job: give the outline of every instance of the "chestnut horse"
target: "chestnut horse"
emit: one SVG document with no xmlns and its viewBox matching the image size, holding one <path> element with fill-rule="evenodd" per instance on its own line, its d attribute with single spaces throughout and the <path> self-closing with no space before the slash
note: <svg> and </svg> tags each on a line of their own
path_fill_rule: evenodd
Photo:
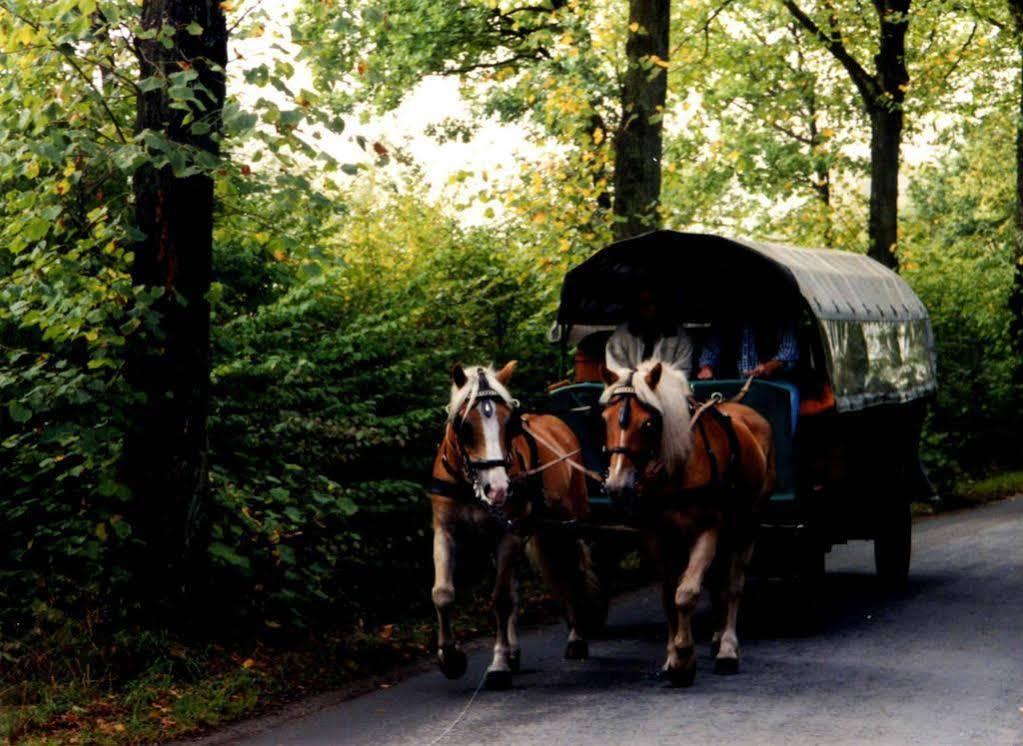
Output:
<svg viewBox="0 0 1023 746">
<path fill-rule="evenodd" d="M 602 396 L 610 465 L 605 489 L 614 502 L 625 502 L 632 510 L 663 579 L 662 593 L 669 629 L 664 675 L 675 686 L 690 686 L 695 674 L 695 650 L 690 622 L 705 580 L 712 591 L 715 629 L 712 642 L 715 674 L 738 673 L 739 648 L 736 630 L 739 601 L 743 589 L 746 568 L 752 554 L 760 504 L 774 488 L 775 470 L 771 425 L 750 407 L 732 402 L 707 404 L 691 414 L 689 385 L 683 374 L 657 361 L 645 361 L 636 371 L 603 371 L 606 388 Z"/>
<path fill-rule="evenodd" d="M 430 493 L 433 511 L 435 583 L 431 592 L 438 616 L 438 664 L 448 679 L 463 676 L 468 662 L 452 635 L 451 614 L 454 597 L 454 562 L 457 536 L 466 531 L 481 533 L 493 541 L 496 563 L 496 581 L 492 594 L 498 629 L 491 662 L 484 683 L 489 689 L 508 689 L 521 659 L 516 625 L 517 605 L 515 562 L 525 542 L 531 560 L 564 604 L 569 635 L 564 657 L 574 659 L 588 658 L 587 632 L 602 623 L 606 608 L 586 545 L 564 528 L 559 522 L 584 519 L 590 509 L 577 438 L 563 421 L 550 415 L 522 414 L 506 387 L 516 364 L 513 360 L 498 372 L 490 368 L 454 366 L 447 424 L 434 464 Z"/>
</svg>

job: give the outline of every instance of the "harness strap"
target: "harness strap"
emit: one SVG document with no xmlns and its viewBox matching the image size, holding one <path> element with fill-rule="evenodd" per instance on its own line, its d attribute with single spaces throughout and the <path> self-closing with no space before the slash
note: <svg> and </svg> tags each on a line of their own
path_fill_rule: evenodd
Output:
<svg viewBox="0 0 1023 746">
<path fill-rule="evenodd" d="M 712 474 L 712 483 L 717 486 L 721 481 L 721 475 L 717 458 L 712 445 L 711 441 L 706 432 L 704 421 L 701 419 L 697 421 L 697 427 L 704 442 L 705 449 L 710 463 Z"/>
<path fill-rule="evenodd" d="M 562 460 L 572 468 L 578 471 L 600 483 L 604 482 L 603 476 L 592 470 L 588 469 L 568 457 L 572 454 L 563 454 L 558 446 L 554 445 L 548 440 L 537 433 L 529 429 L 525 419 L 523 422 L 523 430 L 527 432 L 541 444 L 556 454 L 558 454 L 558 459 Z"/>
<path fill-rule="evenodd" d="M 734 476 L 734 472 L 740 464 L 741 453 L 739 441 L 731 418 L 727 413 L 721 412 L 718 408 L 713 408 L 711 414 L 719 424 L 723 427 L 729 442 L 730 455 L 728 467 L 728 471 Z"/>
<path fill-rule="evenodd" d="M 454 483 L 439 479 L 435 477 L 431 479 L 427 492 L 456 500 L 472 499 L 471 490 L 464 482 Z"/>
</svg>

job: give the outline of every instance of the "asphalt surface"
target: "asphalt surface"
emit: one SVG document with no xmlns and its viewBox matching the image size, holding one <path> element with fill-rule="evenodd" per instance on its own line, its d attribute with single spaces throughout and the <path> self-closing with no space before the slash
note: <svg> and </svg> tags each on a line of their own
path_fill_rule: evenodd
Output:
<svg viewBox="0 0 1023 746">
<path fill-rule="evenodd" d="M 696 683 L 689 689 L 671 689 L 656 676 L 664 654 L 665 621 L 653 588 L 624 596 L 612 610 L 606 639 L 592 642 L 589 661 L 563 661 L 564 629 L 552 626 L 527 633 L 522 639 L 523 669 L 510 692 L 481 691 L 465 715 L 442 740 L 443 744 L 849 744 L 1023 744 L 1023 497 L 974 510 L 921 521 L 915 525 L 913 567 L 909 589 L 899 595 L 884 594 L 874 577 L 871 544 L 862 542 L 836 548 L 828 557 L 828 578 L 816 612 L 808 613 L 792 587 L 763 582 L 751 584 L 740 627 L 743 654 L 741 674 L 729 677 L 714 676 L 704 628 Z M 490 658 L 489 650 L 472 653 L 467 677 L 451 683 L 436 670 L 233 742 L 239 744 L 431 744 L 464 710 Z"/>
</svg>

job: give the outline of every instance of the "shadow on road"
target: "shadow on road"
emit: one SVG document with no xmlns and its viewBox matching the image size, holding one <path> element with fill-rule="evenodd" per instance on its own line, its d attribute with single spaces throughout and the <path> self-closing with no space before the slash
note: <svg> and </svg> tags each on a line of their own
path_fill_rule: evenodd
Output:
<svg viewBox="0 0 1023 746">
<path fill-rule="evenodd" d="M 897 591 L 886 589 L 875 575 L 869 573 L 829 572 L 816 588 L 793 582 L 753 579 L 747 584 L 740 616 L 740 636 L 747 640 L 793 639 L 814 636 L 841 635 L 866 624 L 877 614 L 897 613 L 900 607 L 931 591 L 950 582 L 953 576 L 932 575 L 912 577 L 904 589 Z M 600 639 L 662 640 L 666 632 L 664 617 L 658 614 L 655 621 L 645 616 L 641 622 L 629 619 L 634 615 L 626 614 L 626 618 L 617 623 L 610 623 Z M 694 633 L 700 642 L 708 641 L 713 631 L 709 605 L 704 599 L 694 621 Z M 641 597 L 641 606 L 659 605 L 657 586 L 650 586 L 650 601 Z"/>
</svg>

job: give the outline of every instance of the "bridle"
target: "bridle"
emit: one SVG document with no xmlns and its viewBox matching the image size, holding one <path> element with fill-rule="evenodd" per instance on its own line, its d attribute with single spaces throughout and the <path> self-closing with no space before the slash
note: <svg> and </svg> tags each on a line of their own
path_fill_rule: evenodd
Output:
<svg viewBox="0 0 1023 746">
<path fill-rule="evenodd" d="M 622 407 L 619 413 L 618 420 L 619 428 L 626 429 L 631 421 L 633 403 L 640 399 L 632 383 L 635 371 L 629 371 L 628 377 L 623 384 L 615 388 L 605 407 L 618 400 L 622 400 Z M 651 463 L 657 460 L 658 453 L 651 448 L 643 450 L 620 446 L 609 447 L 605 446 L 605 453 L 610 456 L 617 454 L 623 455 L 631 461 L 634 467 L 641 470 Z M 647 423 L 659 433 L 663 425 L 663 415 L 655 409 Z"/>
<path fill-rule="evenodd" d="M 513 399 L 509 400 L 491 386 L 483 368 L 477 368 L 478 383 L 476 393 L 469 401 L 464 411 L 453 420 L 452 429 L 464 477 L 472 486 L 477 498 L 483 493 L 478 474 L 483 470 L 500 467 L 510 469 L 514 466 L 512 441 L 522 430 L 522 420 L 518 401 Z M 472 459 L 466 448 L 461 435 L 462 427 L 471 410 L 479 406 L 481 415 L 486 419 L 496 417 L 496 403 L 502 403 L 510 408 L 511 413 L 505 425 L 503 449 L 505 454 L 502 459 Z"/>
</svg>

